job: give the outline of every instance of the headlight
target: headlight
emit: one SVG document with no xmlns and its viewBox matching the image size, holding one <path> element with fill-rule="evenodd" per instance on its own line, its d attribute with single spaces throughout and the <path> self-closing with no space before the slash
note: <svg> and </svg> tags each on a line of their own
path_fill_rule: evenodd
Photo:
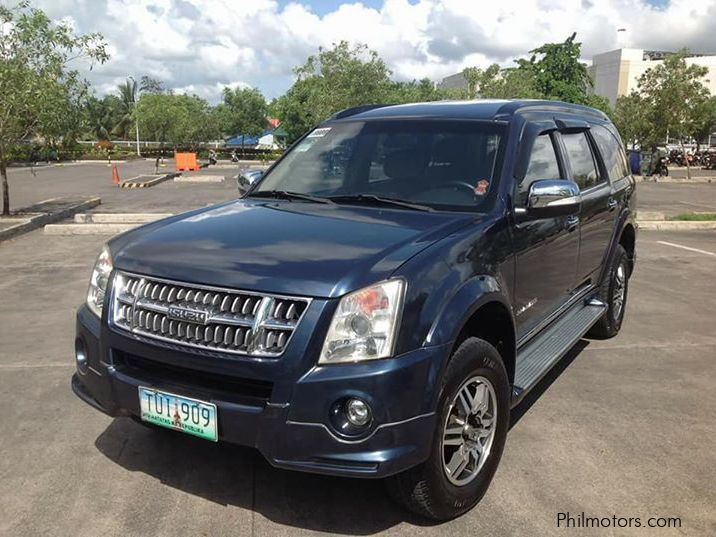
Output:
<svg viewBox="0 0 716 537">
<path fill-rule="evenodd" d="M 107 290 L 109 278 L 113 268 L 111 256 L 109 249 L 105 246 L 100 253 L 93 269 L 90 280 L 87 297 L 87 305 L 97 316 L 101 317 L 104 299 Z"/>
<path fill-rule="evenodd" d="M 402 311 L 405 283 L 403 279 L 395 279 L 356 291 L 342 298 L 333 318 L 325 340 L 319 361 L 322 364 L 328 364 L 385 358 L 392 355 L 396 335 Z"/>
</svg>

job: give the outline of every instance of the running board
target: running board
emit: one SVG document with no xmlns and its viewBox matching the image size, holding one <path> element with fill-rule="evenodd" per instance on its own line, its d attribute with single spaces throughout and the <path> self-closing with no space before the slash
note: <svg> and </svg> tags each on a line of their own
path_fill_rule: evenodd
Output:
<svg viewBox="0 0 716 537">
<path fill-rule="evenodd" d="M 606 311 L 606 305 L 597 298 L 585 301 L 580 301 L 563 315 L 563 317 L 547 328 L 521 349 L 517 354 L 512 402 L 512 406 L 517 405 L 524 397 L 546 374 L 582 337 Z"/>
</svg>

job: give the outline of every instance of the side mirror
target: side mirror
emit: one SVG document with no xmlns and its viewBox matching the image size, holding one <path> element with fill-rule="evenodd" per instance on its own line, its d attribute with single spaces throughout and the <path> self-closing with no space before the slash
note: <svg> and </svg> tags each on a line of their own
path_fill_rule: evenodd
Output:
<svg viewBox="0 0 716 537">
<path fill-rule="evenodd" d="M 548 218 L 568 215 L 576 212 L 580 209 L 581 203 L 581 195 L 578 185 L 572 181 L 566 180 L 539 180 L 532 183 L 529 190 L 527 201 L 527 205 L 525 211 L 527 215 L 537 218 Z"/>
<path fill-rule="evenodd" d="M 242 172 L 236 176 L 237 181 L 237 185 L 239 192 L 243 194 L 247 192 L 255 183 L 261 179 L 264 173 L 263 170 L 250 169 Z"/>
</svg>

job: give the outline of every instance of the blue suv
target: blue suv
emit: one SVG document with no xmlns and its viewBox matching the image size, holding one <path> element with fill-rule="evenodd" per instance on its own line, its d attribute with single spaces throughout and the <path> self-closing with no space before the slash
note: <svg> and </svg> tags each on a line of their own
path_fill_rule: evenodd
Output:
<svg viewBox="0 0 716 537">
<path fill-rule="evenodd" d="M 363 478 L 385 478 L 391 494 L 413 511 L 434 519 L 452 519 L 473 507 L 484 495 L 501 459 L 512 409 L 582 336 L 614 337 L 623 321 L 629 279 L 635 262 L 634 183 L 618 133 L 604 113 L 578 105 L 545 101 L 467 101 L 352 108 L 338 113 L 299 140 L 240 199 L 157 221 L 113 238 L 101 252 L 91 276 L 87 300 L 77 313 L 76 364 L 71 387 L 81 399 L 110 416 L 128 416 L 150 427 L 164 427 L 206 439 L 256 447 L 275 467 Z"/>
</svg>

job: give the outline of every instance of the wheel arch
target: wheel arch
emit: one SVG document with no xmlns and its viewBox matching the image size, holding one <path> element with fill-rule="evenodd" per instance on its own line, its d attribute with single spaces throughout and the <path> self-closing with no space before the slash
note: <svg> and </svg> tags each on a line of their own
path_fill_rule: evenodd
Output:
<svg viewBox="0 0 716 537">
<path fill-rule="evenodd" d="M 627 222 L 621 232 L 618 242 L 625 250 L 629 259 L 629 266 L 630 272 L 633 271 L 635 257 L 636 235 L 636 230 L 634 226 L 631 222 Z"/>
<path fill-rule="evenodd" d="M 455 340 L 451 354 L 457 349 L 464 340 L 470 337 L 476 337 L 484 340 L 494 346 L 502 358 L 511 386 L 514 380 L 516 353 L 516 342 L 514 325 L 510 311 L 503 302 L 496 300 L 491 300 L 479 306 L 464 322 Z"/>
<path fill-rule="evenodd" d="M 443 370 L 456 348 L 468 337 L 478 337 L 487 341 L 497 348 L 498 352 L 502 358 L 511 383 L 514 378 L 516 351 L 515 325 L 510 304 L 497 280 L 491 276 L 480 276 L 473 279 L 460 288 L 445 305 L 431 328 L 426 343 L 432 345 L 437 344 L 452 343 L 451 351 L 446 358 Z"/>
</svg>

